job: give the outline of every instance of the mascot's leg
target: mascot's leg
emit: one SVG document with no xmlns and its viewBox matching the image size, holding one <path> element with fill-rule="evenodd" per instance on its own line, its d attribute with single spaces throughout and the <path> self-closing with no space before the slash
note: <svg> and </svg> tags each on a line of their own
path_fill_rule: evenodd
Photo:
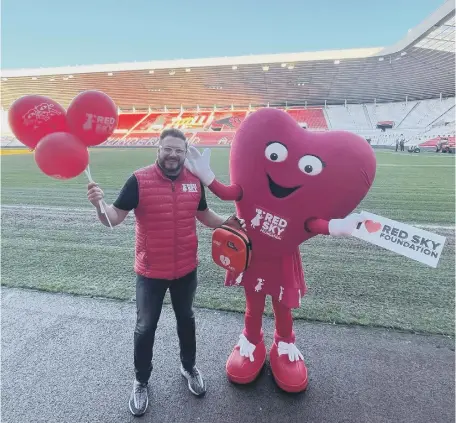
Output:
<svg viewBox="0 0 456 423">
<path fill-rule="evenodd" d="M 276 328 L 274 336 L 274 341 L 270 353 L 270 361 L 272 373 L 277 384 L 280 388 L 287 392 L 300 392 L 306 389 L 308 382 L 307 369 L 302 355 L 295 345 L 295 335 L 293 329 L 293 323 L 291 309 L 280 303 L 277 299 L 273 299 L 273 304 Z"/>
<path fill-rule="evenodd" d="M 237 344 L 228 359 L 226 365 L 226 370 L 229 380 L 235 383 L 246 384 L 254 381 L 260 372 L 266 360 L 266 350 L 263 337 L 262 324 L 262 320 L 265 304 L 265 295 L 254 292 L 249 292 L 245 291 L 246 299 L 245 326 Z"/>
</svg>

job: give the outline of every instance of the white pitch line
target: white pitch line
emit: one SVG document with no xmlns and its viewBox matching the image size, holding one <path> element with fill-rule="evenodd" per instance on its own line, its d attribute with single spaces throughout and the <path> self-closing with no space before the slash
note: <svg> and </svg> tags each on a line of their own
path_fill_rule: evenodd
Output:
<svg viewBox="0 0 456 423">
<path fill-rule="evenodd" d="M 7 209 L 17 209 L 32 210 L 53 211 L 60 212 L 58 211 L 65 212 L 73 211 L 76 212 L 93 212 L 96 210 L 93 208 L 87 208 L 89 207 L 81 208 L 70 207 L 49 206 L 29 205 L 17 204 L 19 205 L 11 204 L 6 204 L 8 205 L 3 204 L 0 208 Z"/>
<path fill-rule="evenodd" d="M 21 209 L 26 210 L 34 210 L 52 212 L 63 212 L 67 213 L 69 212 L 90 213 L 94 213 L 95 210 L 92 208 L 69 208 L 54 206 L 23 205 L 13 205 L 10 204 L 6 205 L 1 205 L 1 208 L 5 209 L 14 210 L 14 209 L 19 210 Z M 411 223 L 403 222 L 409 225 L 414 226 L 418 228 L 429 229 L 454 230 L 456 229 L 455 226 L 444 225 L 422 224 Z"/>
</svg>

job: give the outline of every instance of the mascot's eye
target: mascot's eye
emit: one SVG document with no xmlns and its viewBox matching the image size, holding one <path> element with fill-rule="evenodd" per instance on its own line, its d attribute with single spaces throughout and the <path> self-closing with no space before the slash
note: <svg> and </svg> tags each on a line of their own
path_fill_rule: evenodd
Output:
<svg viewBox="0 0 456 423">
<path fill-rule="evenodd" d="M 281 162 L 285 160 L 287 158 L 288 154 L 287 148 L 282 144 L 277 142 L 274 142 L 267 146 L 265 150 L 265 155 L 268 160 L 275 162 Z"/>
<path fill-rule="evenodd" d="M 310 155 L 307 155 L 302 157 L 299 161 L 298 165 L 301 171 L 308 175 L 313 176 L 318 175 L 323 170 L 324 166 L 324 164 L 318 157 Z"/>
</svg>

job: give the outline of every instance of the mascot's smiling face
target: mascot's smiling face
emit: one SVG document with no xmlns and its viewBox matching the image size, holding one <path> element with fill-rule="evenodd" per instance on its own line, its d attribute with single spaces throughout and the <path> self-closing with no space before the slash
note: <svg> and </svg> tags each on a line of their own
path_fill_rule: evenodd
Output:
<svg viewBox="0 0 456 423">
<path fill-rule="evenodd" d="M 275 182 L 270 173 L 277 173 L 277 166 L 270 166 L 266 165 L 266 174 L 268 179 L 270 191 L 273 196 L 277 198 L 286 198 L 300 188 L 306 183 L 305 179 L 298 175 L 296 182 L 302 178 L 301 184 L 294 186 L 282 186 Z M 322 172 L 323 168 L 325 167 L 325 163 L 316 155 L 304 154 L 299 160 L 297 164 L 299 168 L 305 175 L 314 176 Z M 288 157 L 288 149 L 285 143 L 277 141 L 270 141 L 266 143 L 265 154 L 266 159 L 274 163 L 278 163 L 286 161 Z M 287 179 L 282 177 L 281 179 Z"/>
<path fill-rule="evenodd" d="M 366 140 L 354 134 L 342 131 L 314 132 L 301 128 L 290 115 L 283 111 L 266 107 L 257 111 L 248 116 L 240 126 L 233 141 L 230 154 L 230 172 L 231 182 L 240 185 L 243 191 L 243 198 L 238 204 L 238 209 L 246 220 L 255 209 L 262 207 L 270 213 L 287 219 L 289 223 L 294 222 L 297 228 L 304 228 L 304 221 L 314 217 L 329 220 L 333 218 L 342 218 L 354 211 L 369 190 L 375 177 L 376 163 L 374 152 Z"/>
</svg>

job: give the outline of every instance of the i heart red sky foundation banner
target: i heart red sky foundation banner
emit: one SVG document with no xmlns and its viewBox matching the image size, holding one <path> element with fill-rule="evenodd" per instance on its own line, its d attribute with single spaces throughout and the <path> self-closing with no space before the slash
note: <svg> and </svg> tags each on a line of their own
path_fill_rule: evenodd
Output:
<svg viewBox="0 0 456 423">
<path fill-rule="evenodd" d="M 402 255 L 430 266 L 436 268 L 440 259 L 446 238 L 440 235 L 436 234 L 399 222 L 367 212 L 362 212 L 368 219 L 362 224 L 351 234 L 355 237 Z"/>
</svg>

